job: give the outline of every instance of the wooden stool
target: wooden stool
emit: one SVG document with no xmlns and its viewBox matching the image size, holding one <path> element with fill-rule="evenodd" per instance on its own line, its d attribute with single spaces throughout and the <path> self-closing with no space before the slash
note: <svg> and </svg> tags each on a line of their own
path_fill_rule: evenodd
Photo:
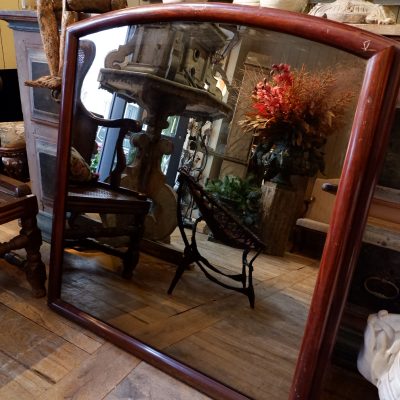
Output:
<svg viewBox="0 0 400 400">
<path fill-rule="evenodd" d="M 38 210 L 37 200 L 35 195 L 31 194 L 29 186 L 16 180 L 0 174 L 0 225 L 20 218 L 21 227 L 20 234 L 8 242 L 0 243 L 0 256 L 8 253 L 13 250 L 25 248 L 27 255 L 27 259 L 25 267 L 25 271 L 27 279 L 32 289 L 32 295 L 35 297 L 42 297 L 46 295 L 46 290 L 44 285 L 46 280 L 46 273 L 45 266 L 41 260 L 40 247 L 42 243 L 41 232 L 37 226 L 36 217 Z"/>
</svg>

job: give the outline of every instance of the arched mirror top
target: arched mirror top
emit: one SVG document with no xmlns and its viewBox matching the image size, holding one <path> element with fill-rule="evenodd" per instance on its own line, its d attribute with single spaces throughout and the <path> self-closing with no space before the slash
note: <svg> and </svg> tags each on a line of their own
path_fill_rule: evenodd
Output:
<svg viewBox="0 0 400 400">
<path fill-rule="evenodd" d="M 102 30 L 119 26 L 173 21 L 179 19 L 180 21 L 211 22 L 215 21 L 265 29 L 290 34 L 341 49 L 367 59 L 390 45 L 397 47 L 397 42 L 389 39 L 348 25 L 325 19 L 321 25 L 321 18 L 269 8 L 255 9 L 246 6 L 212 3 L 193 4 L 185 3 L 178 4 L 156 5 L 145 7 L 130 8 L 103 14 L 75 24 L 68 29 L 70 39 L 75 36 L 83 36 Z"/>
</svg>

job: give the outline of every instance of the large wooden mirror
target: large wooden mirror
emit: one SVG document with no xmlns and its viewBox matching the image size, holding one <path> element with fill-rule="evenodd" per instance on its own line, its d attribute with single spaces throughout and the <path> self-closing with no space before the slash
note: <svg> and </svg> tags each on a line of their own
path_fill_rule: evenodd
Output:
<svg viewBox="0 0 400 400">
<path fill-rule="evenodd" d="M 62 95 L 62 109 L 58 149 L 57 187 L 54 214 L 49 294 L 49 307 L 215 398 L 300 399 L 317 398 L 325 363 L 329 360 L 357 254 L 370 201 L 385 149 L 396 98 L 399 54 L 395 42 L 336 23 L 304 15 L 268 9 L 217 4 L 177 5 L 128 9 L 94 17 L 68 28 Z M 196 265 L 185 268 L 173 291 L 167 294 L 185 245 L 176 224 L 176 171 L 183 166 L 202 184 L 231 175 L 244 179 L 254 171 L 258 188 L 263 187 L 261 213 L 251 220 L 234 219 L 258 236 L 267 249 L 254 260 L 252 280 L 256 304 L 241 293 L 215 284 Z M 298 171 L 289 185 L 276 170 L 271 176 L 265 153 L 262 174 L 252 161 L 261 141 L 243 121 L 254 116 L 254 87 L 264 91 L 267 80 L 292 79 L 292 73 L 303 79 L 297 89 L 304 97 L 312 93 L 316 108 L 331 100 L 331 108 L 324 108 L 325 125 L 336 128 L 317 145 L 320 165 Z M 283 224 L 293 227 L 305 200 L 322 180 L 340 180 L 332 215 L 328 215 L 329 231 L 321 260 L 286 251 L 291 235 L 282 235 Z M 242 266 L 242 251 L 222 243 L 209 233 L 205 224 L 197 225 L 197 247 L 208 260 L 226 274 L 239 274 Z M 110 196 L 102 182 L 139 191 L 130 213 L 114 215 L 125 192 L 100 204 L 86 200 L 92 195 Z M 180 226 L 189 231 L 200 210 L 183 193 L 181 211 L 185 213 Z M 278 206 L 266 198 L 266 192 L 288 191 L 289 200 L 277 192 Z M 116 245 L 132 251 L 121 260 L 113 250 Z M 98 249 L 98 241 L 107 246 L 108 253 Z M 115 169 L 122 171 L 121 179 L 109 171 Z M 107 238 L 118 230 L 117 238 Z M 119 162 L 127 158 L 127 167 Z M 109 120 L 122 119 L 118 124 Z"/>
</svg>

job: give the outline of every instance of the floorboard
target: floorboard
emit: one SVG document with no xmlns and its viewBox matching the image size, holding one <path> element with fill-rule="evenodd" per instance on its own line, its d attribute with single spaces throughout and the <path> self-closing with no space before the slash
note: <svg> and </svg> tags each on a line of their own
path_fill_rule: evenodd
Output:
<svg viewBox="0 0 400 400">
<path fill-rule="evenodd" d="M 212 283 L 195 266 L 186 271 L 171 296 L 166 293 L 176 266 L 144 254 L 130 282 L 119 277 L 120 263 L 112 257 L 94 252 L 88 254 L 69 251 L 64 275 L 63 298 L 174 357 L 256 399 L 281 400 L 287 397 L 305 324 L 318 269 L 318 261 L 299 255 L 289 254 L 282 258 L 262 254 L 255 263 L 254 280 L 256 296 L 256 308 L 251 310 L 247 298 L 239 293 L 226 290 Z M 46 300 L 32 298 L 23 271 L 0 260 L 0 321 L 3 328 L 0 332 L 0 399 L 46 399 L 80 399 L 97 400 L 148 399 L 205 400 L 206 396 L 181 383 L 53 312 L 47 307 Z M 374 400 L 377 392 L 358 374 L 335 367 L 329 375 L 322 399 L 330 400 L 351 399 Z M 199 249 L 228 272 L 236 271 L 241 254 L 238 250 L 224 247 L 204 239 L 199 241 Z M 1 226 L 0 241 L 8 240 L 19 229 L 11 223 Z M 49 246 L 45 243 L 42 248 L 43 259 L 48 266 Z M 174 234 L 171 239 L 176 247 L 183 247 L 179 234 Z M 340 390 L 337 382 L 346 382 L 346 390 Z M 357 396 L 358 389 L 363 397 Z"/>
<path fill-rule="evenodd" d="M 143 254 L 130 282 L 119 277 L 119 264 L 101 253 L 91 252 L 91 257 L 69 250 L 65 257 L 66 264 L 62 298 L 76 306 L 206 374 L 256 399 L 282 399 L 288 395 L 318 269 L 318 261 L 288 254 L 285 258 L 262 255 L 255 261 L 254 282 L 256 297 L 256 307 L 251 310 L 246 296 L 220 287 L 207 279 L 197 267 L 192 267 L 183 274 L 172 295 L 166 293 L 175 271 L 175 266 L 150 256 Z M 241 266 L 241 251 L 207 241 L 205 236 L 198 235 L 199 250 L 228 273 L 236 273 Z M 178 249 L 182 244 L 178 237 L 172 237 L 173 243 Z M 232 365 L 241 366 L 232 369 Z"/>
</svg>

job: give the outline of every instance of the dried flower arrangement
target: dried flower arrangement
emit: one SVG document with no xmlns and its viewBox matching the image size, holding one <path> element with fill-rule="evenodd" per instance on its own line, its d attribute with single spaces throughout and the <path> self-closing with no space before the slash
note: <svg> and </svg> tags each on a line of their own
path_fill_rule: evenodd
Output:
<svg viewBox="0 0 400 400">
<path fill-rule="evenodd" d="M 274 159 L 270 157 L 276 144 L 280 143 L 279 151 L 282 159 L 283 151 L 291 146 L 293 159 L 294 153 L 298 159 L 299 153 L 303 159 L 295 163 L 294 174 L 313 175 L 319 170 L 323 172 L 324 166 L 322 148 L 328 136 L 336 132 L 343 122 L 346 109 L 353 96 L 352 92 L 348 91 L 339 92 L 335 90 L 336 80 L 335 75 L 332 70 L 325 70 L 309 73 L 304 67 L 298 70 L 292 70 L 288 64 L 272 65 L 270 76 L 261 78 L 251 93 L 252 107 L 240 124 L 244 131 L 260 137 L 263 148 L 257 150 L 271 153 L 269 156 L 260 161 L 267 165 Z"/>
<path fill-rule="evenodd" d="M 332 90 L 335 85 L 336 78 L 331 70 L 325 70 L 314 73 L 307 72 L 304 67 L 299 70 L 292 71 L 288 64 L 272 65 L 271 75 L 258 82 L 251 95 L 253 111 L 249 112 L 240 124 L 246 132 L 251 132 L 256 136 L 260 135 L 266 137 L 270 134 L 274 134 L 277 130 L 290 127 L 293 131 L 292 144 L 308 148 L 313 145 L 314 140 L 319 142 L 334 132 L 342 122 L 341 118 L 344 114 L 346 107 L 353 96 L 351 92 L 338 93 L 333 97 Z"/>
</svg>

